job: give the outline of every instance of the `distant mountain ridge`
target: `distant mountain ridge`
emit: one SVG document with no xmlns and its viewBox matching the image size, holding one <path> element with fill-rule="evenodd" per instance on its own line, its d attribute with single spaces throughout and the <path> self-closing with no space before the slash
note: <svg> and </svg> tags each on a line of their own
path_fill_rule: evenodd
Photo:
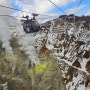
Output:
<svg viewBox="0 0 90 90">
<path fill-rule="evenodd" d="M 74 19 L 75 17 L 75 22 L 80 21 L 86 21 L 90 20 L 90 16 L 84 16 L 86 15 L 79 16 L 72 14 L 68 14 L 70 15 L 60 15 L 59 18 L 65 18 L 66 20 L 71 22 L 73 18 Z"/>
</svg>

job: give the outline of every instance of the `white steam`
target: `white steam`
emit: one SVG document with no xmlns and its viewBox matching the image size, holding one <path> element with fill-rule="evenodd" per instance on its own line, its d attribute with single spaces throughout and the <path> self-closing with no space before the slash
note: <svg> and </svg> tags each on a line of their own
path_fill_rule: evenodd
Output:
<svg viewBox="0 0 90 90">
<path fill-rule="evenodd" d="M 11 56 L 13 54 L 12 47 L 10 45 L 10 40 L 9 42 L 10 38 L 10 33 L 9 26 L 8 27 L 7 22 L 9 24 L 8 21 L 7 21 L 5 16 L 0 16 L 0 40 L 2 43 L 2 48 L 5 48 L 6 52 L 6 54 Z M 3 7 L 0 7 L 0 15 L 8 15 L 9 13 L 9 16 L 12 12 L 12 10 L 7 9 Z M 11 0 L 0 0 L 0 5 L 5 6 L 10 6 L 10 4 Z"/>
<path fill-rule="evenodd" d="M 26 35 L 19 38 L 19 43 L 21 46 L 21 48 L 19 49 L 23 50 L 31 61 L 31 62 L 35 64 L 39 64 L 39 60 L 38 55 L 34 46 L 35 46 L 35 36 L 32 34 L 28 35 Z"/>
<path fill-rule="evenodd" d="M 11 56 L 13 54 L 12 47 L 10 45 L 10 40 L 9 42 L 10 38 L 10 32 L 9 28 L 6 24 L 3 19 L 0 18 L 0 40 L 2 43 L 2 48 L 5 48 L 6 52 L 6 54 Z"/>
</svg>

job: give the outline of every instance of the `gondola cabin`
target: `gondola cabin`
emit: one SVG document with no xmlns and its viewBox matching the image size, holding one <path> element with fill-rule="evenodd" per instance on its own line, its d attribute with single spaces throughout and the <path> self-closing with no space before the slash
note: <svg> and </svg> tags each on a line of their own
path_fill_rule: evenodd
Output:
<svg viewBox="0 0 90 90">
<path fill-rule="evenodd" d="M 23 21 L 23 29 L 27 35 L 28 34 L 29 34 L 37 32 L 40 30 L 40 25 L 36 19 L 35 18 L 36 14 L 33 14 L 33 19 L 29 19 L 28 20 L 29 16 L 23 17 L 27 19 Z"/>
</svg>

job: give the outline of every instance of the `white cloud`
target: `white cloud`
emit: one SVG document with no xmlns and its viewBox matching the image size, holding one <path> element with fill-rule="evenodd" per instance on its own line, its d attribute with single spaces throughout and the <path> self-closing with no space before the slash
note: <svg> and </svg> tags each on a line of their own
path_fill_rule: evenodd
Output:
<svg viewBox="0 0 90 90">
<path fill-rule="evenodd" d="M 50 2 L 49 1 L 49 0 L 28 0 L 20 1 L 22 0 L 18 1 L 20 0 L 14 0 L 17 5 L 21 7 L 19 8 L 22 8 L 22 10 L 30 12 L 34 12 L 42 14 L 51 14 L 49 12 L 55 8 L 57 8 Z M 60 0 L 50 0 L 53 2 L 60 7 L 63 6 L 65 6 L 72 2 L 75 2 L 77 0 L 62 0 L 64 1 Z M 16 15 L 22 16 L 23 15 L 29 15 L 30 17 L 31 13 L 20 12 Z M 61 13 L 62 13 L 62 12 L 61 11 Z M 50 17 L 49 16 L 49 18 L 50 18 Z"/>
<path fill-rule="evenodd" d="M 52 20 L 59 17 L 61 15 L 57 14 L 50 14 L 50 16 L 43 16 L 39 15 L 38 17 L 35 18 L 40 22 L 38 23 L 42 23 L 46 21 Z"/>
<path fill-rule="evenodd" d="M 24 0 L 24 2 L 22 2 L 18 0 L 16 0 L 15 3 L 21 7 L 22 7 L 23 11 L 25 9 L 26 11 L 26 8 L 28 12 L 28 10 L 32 12 L 32 11 L 35 12 L 43 14 L 43 13 L 47 13 L 55 7 L 50 1 L 49 3 L 49 0 Z M 77 1 L 75 0 L 63 0 L 63 3 L 62 0 L 51 0 L 53 2 L 57 5 L 60 6 L 65 6 L 70 3 L 73 2 Z"/>
<path fill-rule="evenodd" d="M 0 0 L 0 4 L 3 5 L 10 6 L 11 0 Z"/>
<path fill-rule="evenodd" d="M 87 12 L 85 15 L 90 15 L 90 10 L 88 11 Z"/>
<path fill-rule="evenodd" d="M 67 14 L 75 14 L 81 9 L 85 7 L 85 5 L 80 5 L 79 7 L 75 7 L 66 11 Z"/>
<path fill-rule="evenodd" d="M 1 15 L 5 14 L 3 15 L 8 15 L 9 13 L 9 15 L 14 11 L 7 8 L 3 7 L 0 6 L 0 13 Z M 0 0 L 0 5 L 10 7 L 11 3 L 11 0 Z"/>
</svg>

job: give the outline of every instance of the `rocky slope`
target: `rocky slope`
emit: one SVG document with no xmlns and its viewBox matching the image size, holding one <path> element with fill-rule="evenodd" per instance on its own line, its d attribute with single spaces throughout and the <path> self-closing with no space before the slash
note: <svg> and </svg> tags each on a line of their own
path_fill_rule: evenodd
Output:
<svg viewBox="0 0 90 90">
<path fill-rule="evenodd" d="M 51 45 L 55 47 L 52 50 L 52 55 L 55 59 L 56 57 L 57 62 L 60 66 L 62 70 L 62 75 L 65 81 L 66 86 L 66 90 L 80 90 L 80 89 L 84 90 L 88 90 L 90 89 L 89 87 L 90 87 L 89 85 L 90 81 L 90 31 L 86 30 L 88 29 L 84 29 L 78 28 L 79 29 L 71 28 L 70 30 L 65 32 L 60 36 L 57 34 L 53 33 L 53 34 L 52 38 L 50 39 L 50 33 L 48 37 L 48 42 L 47 42 L 48 46 Z M 52 40 L 50 40 L 53 39 L 53 43 Z M 88 84 L 85 83 L 89 82 L 88 83 Z M 89 89 L 87 89 L 88 87 Z M 48 43 L 49 42 L 49 45 Z"/>
</svg>

